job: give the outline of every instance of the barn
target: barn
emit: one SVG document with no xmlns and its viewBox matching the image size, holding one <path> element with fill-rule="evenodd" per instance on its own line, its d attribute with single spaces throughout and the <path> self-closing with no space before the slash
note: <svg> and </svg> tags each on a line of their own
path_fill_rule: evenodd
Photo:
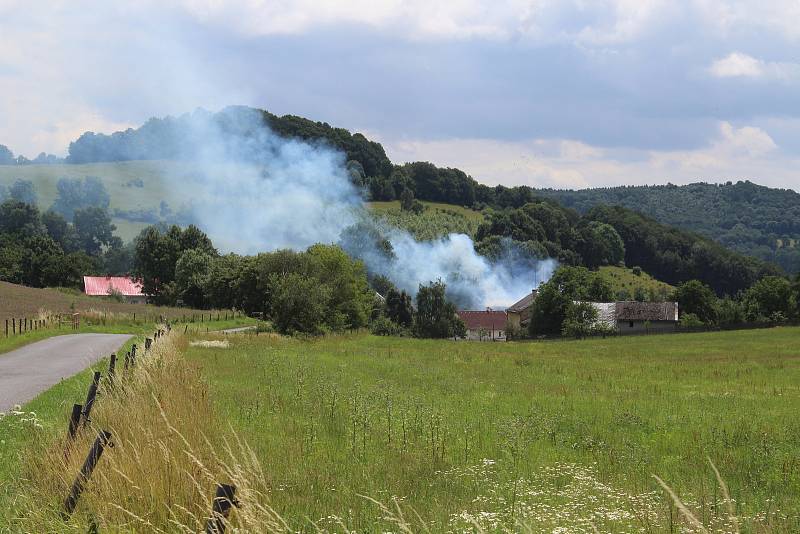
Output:
<svg viewBox="0 0 800 534">
<path fill-rule="evenodd" d="M 645 332 L 674 331 L 678 323 L 678 302 L 638 302 L 622 301 L 615 304 L 617 327 L 620 334 Z"/>
<path fill-rule="evenodd" d="M 100 297 L 102 296 L 107 297 L 111 295 L 120 295 L 127 303 L 146 304 L 147 297 L 143 292 L 143 287 L 141 282 L 125 276 L 84 276 L 84 293 L 88 296 Z"/>
<path fill-rule="evenodd" d="M 484 341 L 506 341 L 506 329 L 508 321 L 507 315 L 505 311 L 488 310 L 470 311 L 457 311 L 459 317 L 464 323 L 466 327 L 466 335 L 465 339 L 469 340 Z"/>
</svg>

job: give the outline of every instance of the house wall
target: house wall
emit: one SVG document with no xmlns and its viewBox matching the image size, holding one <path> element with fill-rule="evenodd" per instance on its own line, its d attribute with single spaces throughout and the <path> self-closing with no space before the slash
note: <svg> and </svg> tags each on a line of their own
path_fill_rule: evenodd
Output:
<svg viewBox="0 0 800 534">
<path fill-rule="evenodd" d="M 482 339 L 480 335 L 482 331 L 478 330 L 467 329 L 466 337 L 464 339 L 472 341 L 506 341 L 506 334 L 505 330 L 487 330 L 483 332 L 484 335 Z"/>
<path fill-rule="evenodd" d="M 645 321 L 624 321 L 620 320 L 616 322 L 620 334 L 632 333 L 655 332 L 661 332 L 674 331 L 677 325 L 677 321 L 652 321 L 646 326 Z"/>
</svg>

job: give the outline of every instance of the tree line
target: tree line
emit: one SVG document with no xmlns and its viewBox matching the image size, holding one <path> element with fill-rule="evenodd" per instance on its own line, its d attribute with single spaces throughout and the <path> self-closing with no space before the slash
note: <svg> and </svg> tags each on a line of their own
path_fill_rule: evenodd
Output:
<svg viewBox="0 0 800 534">
<path fill-rule="evenodd" d="M 75 210 L 71 221 L 67 221 L 62 215 L 51 210 L 41 213 L 35 205 L 11 198 L 0 203 L 0 280 L 36 287 L 81 287 L 83 275 L 126 271 L 131 259 L 120 238 L 113 234 L 115 228 L 106 210 L 95 207 L 88 207 Z"/>
<path fill-rule="evenodd" d="M 52 164 L 63 163 L 64 159 L 48 153 L 42 152 L 35 158 L 31 160 L 22 155 L 15 156 L 13 152 L 5 145 L 0 145 L 0 165 L 18 165 L 41 164 Z"/>
<path fill-rule="evenodd" d="M 455 316 L 455 306 L 446 299 L 444 284 L 437 280 L 420 287 L 413 306 L 410 295 L 399 291 L 385 278 L 370 282 L 363 263 L 352 258 L 338 245 L 313 245 L 304 251 L 280 250 L 253 255 L 219 254 L 209 237 L 196 227 L 191 225 L 185 229 L 175 226 L 166 229 L 155 226 L 147 227 L 136 240 L 133 273 L 143 281 L 144 290 L 156 304 L 182 305 L 194 308 L 233 308 L 268 319 L 279 332 L 287 334 L 321 334 L 369 327 L 378 334 L 411 334 L 423 337 L 450 337 L 463 333 L 463 325 Z"/>
<path fill-rule="evenodd" d="M 689 280 L 678 285 L 668 299 L 678 303 L 680 325 L 687 327 L 721 327 L 751 323 L 781 324 L 800 320 L 800 274 L 792 280 L 782 276 L 766 275 L 753 283 L 750 287 L 731 296 L 718 297 L 711 287 L 696 279 Z M 523 336 L 561 335 L 576 337 L 592 334 L 612 333 L 612 329 L 598 320 L 597 310 L 588 302 L 611 302 L 615 300 L 611 286 L 600 274 L 583 267 L 561 266 L 550 280 L 541 286 L 531 309 L 531 317 L 527 332 L 510 332 L 511 335 Z"/>
</svg>

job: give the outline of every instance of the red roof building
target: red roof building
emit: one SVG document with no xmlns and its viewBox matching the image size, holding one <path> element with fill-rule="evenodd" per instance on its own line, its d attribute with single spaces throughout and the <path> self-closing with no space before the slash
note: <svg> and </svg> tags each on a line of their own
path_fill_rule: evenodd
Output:
<svg viewBox="0 0 800 534">
<path fill-rule="evenodd" d="M 108 296 L 112 294 L 117 294 L 121 295 L 131 302 L 145 302 L 146 296 L 143 292 L 143 287 L 141 282 L 128 277 L 116 276 L 84 276 L 84 291 L 87 296 Z"/>
<path fill-rule="evenodd" d="M 500 340 L 504 341 L 506 337 L 507 315 L 505 311 L 485 310 L 481 311 L 458 311 L 457 313 L 466 326 L 467 332 L 466 338 L 472 340 Z"/>
</svg>

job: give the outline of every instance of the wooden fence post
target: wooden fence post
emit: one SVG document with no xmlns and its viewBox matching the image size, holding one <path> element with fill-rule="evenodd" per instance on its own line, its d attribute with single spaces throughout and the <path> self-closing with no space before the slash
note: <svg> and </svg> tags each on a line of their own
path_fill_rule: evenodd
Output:
<svg viewBox="0 0 800 534">
<path fill-rule="evenodd" d="M 137 345 L 133 344 L 131 348 L 131 367 L 135 366 L 136 360 Z"/>
<path fill-rule="evenodd" d="M 5 337 L 8 337 L 9 335 L 9 323 L 8 319 L 5 319 Z"/>
<path fill-rule="evenodd" d="M 226 526 L 225 525 L 227 519 L 233 506 L 238 506 L 239 503 L 235 499 L 236 486 L 228 484 L 218 484 L 216 490 L 215 496 L 212 502 L 212 510 L 211 515 L 206 524 L 206 534 L 224 534 Z"/>
<path fill-rule="evenodd" d="M 68 432 L 68 441 L 70 442 L 74 439 L 79 425 L 82 412 L 82 408 L 83 408 L 81 404 L 73 404 L 73 406 L 69 421 Z"/>
<path fill-rule="evenodd" d="M 12 318 L 12 332 L 15 336 L 16 334 L 16 319 L 14 318 Z"/>
<path fill-rule="evenodd" d="M 85 426 L 90 420 L 89 418 L 91 410 L 96 399 L 101 373 L 95 371 L 92 382 L 89 388 L 86 401 L 84 405 L 81 420 L 82 426 Z"/>
<path fill-rule="evenodd" d="M 115 376 L 116 354 L 112 353 L 110 357 L 108 371 L 108 376 L 107 376 L 109 387 L 113 388 Z"/>
<path fill-rule="evenodd" d="M 64 511 L 62 514 L 64 521 L 70 518 L 76 507 L 85 485 L 88 481 L 100 458 L 106 446 L 112 446 L 111 440 L 112 436 L 110 432 L 103 430 L 96 438 L 83 465 L 72 486 L 69 494 L 64 503 Z"/>
</svg>

